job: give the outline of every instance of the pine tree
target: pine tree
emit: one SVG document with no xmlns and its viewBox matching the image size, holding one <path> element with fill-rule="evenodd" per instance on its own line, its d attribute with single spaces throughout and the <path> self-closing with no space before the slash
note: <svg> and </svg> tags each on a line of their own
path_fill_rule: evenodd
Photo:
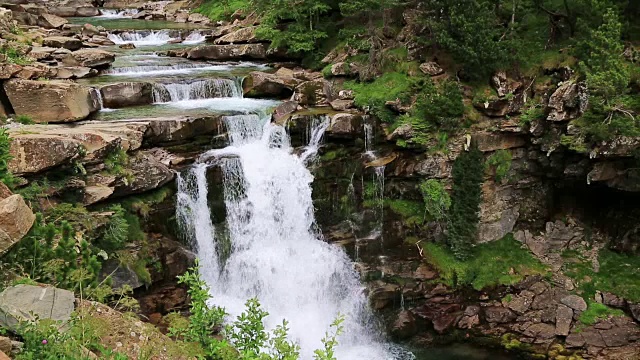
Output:
<svg viewBox="0 0 640 360">
<path fill-rule="evenodd" d="M 453 180 L 452 201 L 448 224 L 447 243 L 451 250 L 458 259 L 465 260 L 469 258 L 473 246 L 477 237 L 477 227 L 479 220 L 479 209 L 482 193 L 483 171 L 483 159 L 481 151 L 475 146 L 468 152 L 464 152 L 460 154 L 454 163 L 452 173 Z"/>
</svg>

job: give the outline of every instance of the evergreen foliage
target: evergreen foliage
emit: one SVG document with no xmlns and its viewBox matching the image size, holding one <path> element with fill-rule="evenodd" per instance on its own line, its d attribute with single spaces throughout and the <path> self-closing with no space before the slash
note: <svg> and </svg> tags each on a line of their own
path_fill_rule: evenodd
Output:
<svg viewBox="0 0 640 360">
<path fill-rule="evenodd" d="M 11 140 L 5 128 L 1 128 L 0 131 L 0 180 L 6 185 L 10 187 L 14 185 L 15 179 L 8 169 L 8 163 L 11 161 L 12 157 L 10 153 L 10 146 Z"/>
<path fill-rule="evenodd" d="M 425 204 L 425 211 L 429 216 L 435 220 L 440 220 L 444 219 L 451 205 L 451 199 L 442 182 L 435 179 L 430 179 L 420 183 L 419 187 Z"/>
<path fill-rule="evenodd" d="M 483 176 L 484 171 L 482 154 L 478 148 L 474 146 L 467 152 L 462 152 L 455 161 L 453 166 L 452 173 L 453 183 L 451 201 L 451 207 L 448 220 L 447 233 L 447 244 L 457 259 L 464 260 L 468 259 L 477 237 L 477 227 L 479 220 L 479 206 L 481 201 Z"/>
</svg>

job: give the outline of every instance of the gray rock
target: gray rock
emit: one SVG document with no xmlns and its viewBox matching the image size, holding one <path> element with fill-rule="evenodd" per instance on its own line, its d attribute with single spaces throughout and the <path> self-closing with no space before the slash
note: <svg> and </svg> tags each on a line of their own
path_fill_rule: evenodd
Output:
<svg viewBox="0 0 640 360">
<path fill-rule="evenodd" d="M 588 102 L 588 96 L 586 88 L 583 84 L 578 84 L 573 81 L 567 81 L 558 87 L 558 88 L 551 96 L 547 105 L 549 115 L 547 116 L 547 120 L 552 121 L 568 121 L 577 118 L 583 113 L 587 106 Z"/>
<path fill-rule="evenodd" d="M 5 289 L 0 295 L 0 325 L 15 330 L 21 321 L 26 321 L 35 320 L 34 315 L 39 319 L 48 319 L 65 322 L 69 320 L 74 309 L 75 305 L 75 295 L 70 291 L 47 286 L 39 286 L 27 285 L 21 284 Z"/>
<path fill-rule="evenodd" d="M 421 71 L 425 74 L 432 76 L 436 76 L 441 74 L 445 72 L 444 71 L 440 65 L 438 63 L 434 62 L 428 62 L 421 64 L 419 67 Z"/>
<path fill-rule="evenodd" d="M 507 323 L 512 321 L 516 319 L 516 315 L 510 310 L 506 308 L 498 306 L 491 306 L 493 307 L 488 307 L 484 309 L 486 321 L 492 323 Z"/>
<path fill-rule="evenodd" d="M 358 115 L 346 113 L 340 113 L 332 116 L 331 121 L 329 127 L 326 132 L 333 137 L 346 137 L 351 138 L 356 136 L 361 133 L 362 129 L 362 125 L 363 119 L 361 115 Z"/>
<path fill-rule="evenodd" d="M 134 289 L 141 288 L 144 284 L 139 278 L 135 271 L 134 271 L 126 264 L 122 264 L 118 259 L 110 259 L 104 263 L 101 271 L 100 278 L 105 279 L 108 275 L 112 281 L 111 285 L 113 289 L 120 289 L 124 286 L 127 285 Z"/>
<path fill-rule="evenodd" d="M 561 303 L 569 307 L 574 310 L 579 311 L 583 311 L 587 310 L 587 304 L 585 300 L 581 297 L 576 295 L 569 295 L 567 296 L 566 296 L 561 299 Z"/>
<path fill-rule="evenodd" d="M 43 46 L 50 47 L 59 48 L 63 48 L 74 51 L 80 49 L 82 46 L 82 41 L 78 39 L 69 37 L 57 36 L 53 36 L 51 37 L 47 37 L 43 39 Z"/>
<path fill-rule="evenodd" d="M 561 336 L 566 336 L 570 333 L 571 325 L 573 318 L 573 310 L 567 306 L 559 304 L 556 311 L 556 323 L 555 334 Z"/>
<path fill-rule="evenodd" d="M 243 45 L 205 45 L 190 49 L 187 53 L 187 58 L 197 60 L 231 60 L 248 59 L 261 60 L 267 58 L 267 46 L 263 44 L 247 44 Z"/>
<path fill-rule="evenodd" d="M 533 292 L 525 290 L 521 292 L 521 293 L 517 295 L 512 297 L 511 301 L 507 302 L 506 305 L 509 308 L 519 314 L 525 313 L 530 307 L 533 301 L 535 295 Z"/>
<path fill-rule="evenodd" d="M 153 89 L 151 83 L 137 82 L 123 82 L 121 83 L 110 84 L 99 88 L 103 99 L 103 103 L 106 108 L 120 108 L 130 106 L 153 104 Z"/>
</svg>

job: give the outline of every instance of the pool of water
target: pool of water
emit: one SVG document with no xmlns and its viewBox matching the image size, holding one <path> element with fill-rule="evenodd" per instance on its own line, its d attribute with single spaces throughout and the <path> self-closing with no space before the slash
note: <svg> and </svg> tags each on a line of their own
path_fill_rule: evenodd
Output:
<svg viewBox="0 0 640 360">
<path fill-rule="evenodd" d="M 204 29 L 208 28 L 200 24 L 186 23 L 178 23 L 169 21 L 155 20 L 142 20 L 126 18 L 115 18 L 87 17 L 74 17 L 68 19 L 70 23 L 83 25 L 83 24 L 88 23 L 97 26 L 101 26 L 108 30 L 124 30 L 154 30 L 177 29 Z"/>
</svg>

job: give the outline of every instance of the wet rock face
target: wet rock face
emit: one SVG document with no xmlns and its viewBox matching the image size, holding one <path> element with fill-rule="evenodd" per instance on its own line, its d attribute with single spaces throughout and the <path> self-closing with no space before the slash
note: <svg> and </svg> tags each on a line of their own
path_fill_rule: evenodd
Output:
<svg viewBox="0 0 640 360">
<path fill-rule="evenodd" d="M 301 81 L 293 77 L 292 75 L 279 73 L 273 74 L 255 71 L 250 73 L 243 81 L 244 96 L 251 97 L 285 98 L 292 96 L 294 88 L 301 82 Z"/>
<path fill-rule="evenodd" d="M 46 81 L 48 82 L 13 79 L 4 83 L 4 87 L 10 102 L 17 115 L 26 115 L 31 117 L 34 122 L 43 123 L 71 122 L 83 119 L 98 109 L 97 99 L 93 89 L 76 83 L 61 81 Z"/>
</svg>

